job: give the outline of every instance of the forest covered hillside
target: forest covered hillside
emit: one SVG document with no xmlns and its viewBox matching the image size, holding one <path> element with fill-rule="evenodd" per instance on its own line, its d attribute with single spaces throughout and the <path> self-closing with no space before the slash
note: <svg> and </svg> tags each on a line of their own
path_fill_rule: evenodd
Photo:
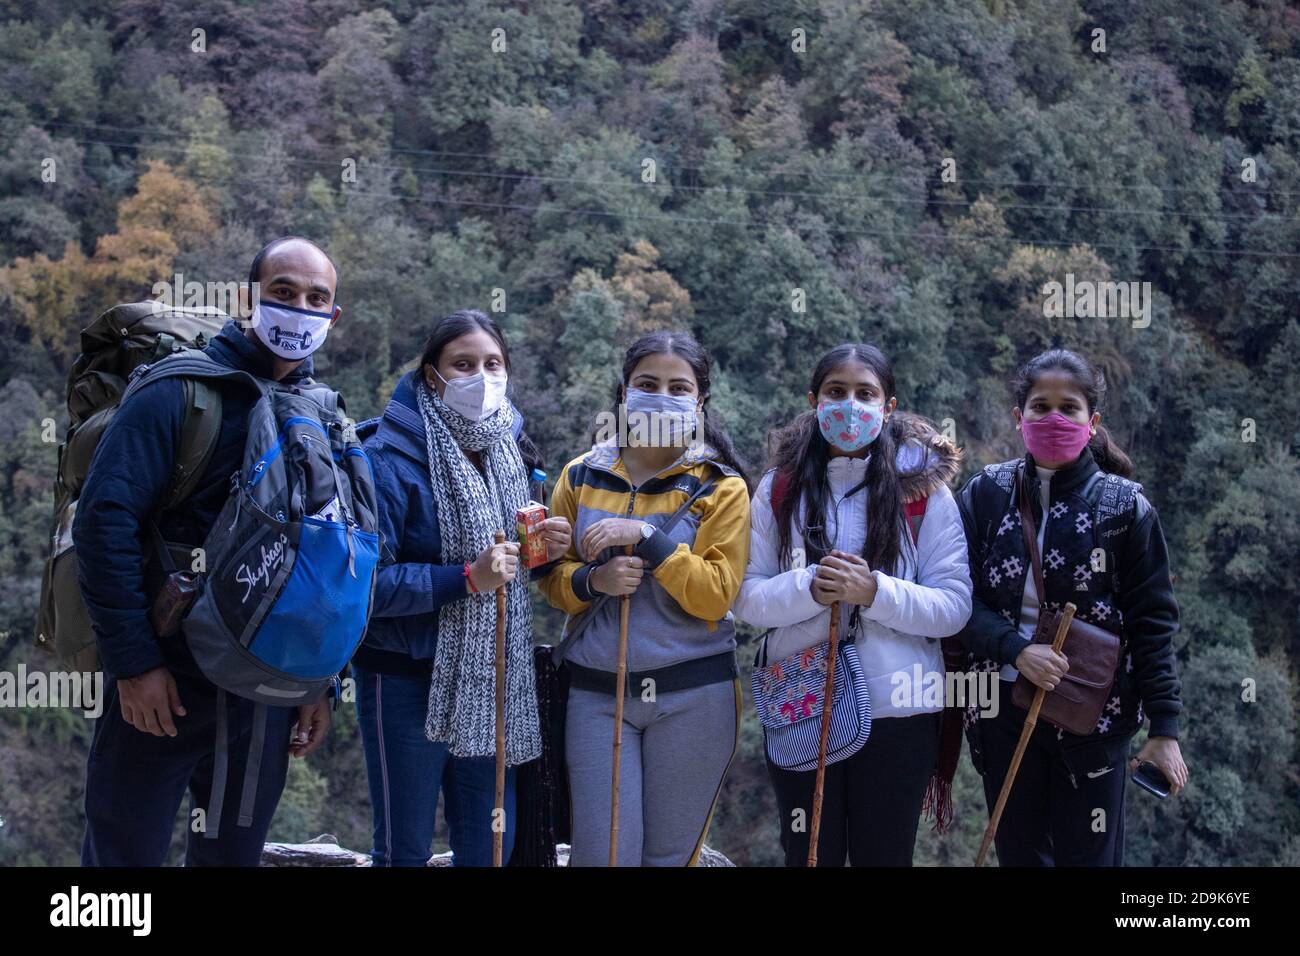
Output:
<svg viewBox="0 0 1300 956">
<path fill-rule="evenodd" d="M 554 473 L 588 445 L 596 413 L 609 407 L 624 347 L 646 329 L 690 329 L 718 363 L 708 411 L 724 422 L 758 475 L 766 458 L 765 435 L 804 408 L 813 361 L 841 341 L 874 342 L 894 361 L 900 407 L 929 416 L 965 449 L 965 473 L 1021 454 L 1006 380 L 1016 365 L 1050 345 L 1068 345 L 1101 364 L 1111 387 L 1103 421 L 1130 456 L 1167 532 L 1183 624 L 1176 643 L 1184 696 L 1183 751 L 1193 775 L 1186 793 L 1166 803 L 1129 791 L 1128 865 L 1300 864 L 1296 715 L 1300 622 L 1300 11 L 1285 0 L 643 0 L 549 0 L 376 4 L 338 0 L 107 0 L 97 4 L 0 2 L 0 635 L 0 669 L 52 666 L 33 644 L 33 622 L 48 539 L 57 441 L 67 423 L 63 386 L 83 326 L 113 303 L 150 298 L 156 282 L 241 280 L 265 241 L 290 232 L 316 239 L 338 264 L 343 317 L 316 359 L 317 375 L 344 393 L 354 418 L 377 415 L 439 316 L 476 307 L 500 320 L 512 346 L 512 395 Z M 70 864 L 78 860 L 88 721 L 64 710 L 0 708 L 0 865 Z M 271 838 L 296 843 L 329 832 L 353 849 L 369 849 L 369 810 L 354 711 L 342 709 L 326 747 L 294 766 Z M 739 865 L 779 864 L 776 810 L 751 709 L 708 841 Z M 1082 318 L 1046 308 L 1046 286 L 1069 281 L 1136 283 L 1150 292 L 1144 317 Z M 987 815 L 977 775 L 962 756 L 954 832 L 940 839 L 923 824 L 918 864 L 969 864 Z M 538 603 L 539 638 L 555 639 L 561 618 Z"/>
</svg>

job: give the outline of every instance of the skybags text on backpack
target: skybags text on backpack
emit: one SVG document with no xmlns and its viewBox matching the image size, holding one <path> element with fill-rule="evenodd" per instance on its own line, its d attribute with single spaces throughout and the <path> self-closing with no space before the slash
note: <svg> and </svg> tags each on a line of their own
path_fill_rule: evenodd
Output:
<svg viewBox="0 0 1300 956">
<path fill-rule="evenodd" d="M 363 640 L 372 601 L 380 546 L 375 489 L 370 464 L 340 406 L 337 392 L 313 382 L 284 385 L 221 366 L 202 353 L 179 353 L 141 370 L 131 383 L 125 400 L 139 387 L 163 377 L 226 379 L 258 390 L 260 396 L 251 414 L 241 470 L 231 476 L 231 494 L 203 545 L 206 567 L 199 594 L 182 627 L 190 650 L 203 673 L 222 689 L 273 707 L 317 701 Z"/>
</svg>

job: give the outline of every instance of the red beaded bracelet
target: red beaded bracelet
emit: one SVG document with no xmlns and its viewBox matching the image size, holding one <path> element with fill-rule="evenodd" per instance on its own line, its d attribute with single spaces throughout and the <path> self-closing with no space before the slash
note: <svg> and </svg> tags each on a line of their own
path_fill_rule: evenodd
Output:
<svg viewBox="0 0 1300 956">
<path fill-rule="evenodd" d="M 466 579 L 471 593 L 479 593 L 479 589 L 475 586 L 470 574 L 471 564 L 470 562 L 465 562 L 463 569 L 463 575 Z"/>
</svg>

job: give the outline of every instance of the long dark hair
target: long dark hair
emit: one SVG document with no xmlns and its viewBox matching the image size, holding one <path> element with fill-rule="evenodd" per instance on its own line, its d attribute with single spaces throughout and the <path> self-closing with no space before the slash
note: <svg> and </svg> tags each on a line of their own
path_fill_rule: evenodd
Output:
<svg viewBox="0 0 1300 956">
<path fill-rule="evenodd" d="M 704 441 L 715 449 L 721 462 L 737 472 L 749 487 L 750 483 L 747 466 L 737 452 L 729 435 L 707 412 L 711 394 L 711 359 L 706 349 L 688 334 L 680 331 L 659 331 L 642 335 L 627 350 L 624 357 L 621 379 L 614 390 L 614 415 L 625 400 L 627 386 L 635 369 L 640 362 L 651 355 L 672 354 L 685 360 L 692 370 L 703 402 L 700 415 Z"/>
<path fill-rule="evenodd" d="M 826 528 L 826 507 L 829 494 L 827 471 L 830 461 L 829 446 L 819 429 L 816 413 L 811 409 L 774 434 L 772 441 L 775 448 L 772 463 L 786 485 L 786 492 L 777 505 L 778 553 L 783 567 L 789 567 L 791 559 L 791 525 L 801 500 L 806 501 L 806 527 L 802 528 L 808 564 L 821 560 L 826 551 L 807 534 L 811 528 Z M 891 573 L 900 555 L 902 535 L 905 531 L 901 486 L 896 463 L 898 437 L 891 417 L 872 445 L 866 476 L 868 494 L 867 535 L 862 554 L 872 568 Z M 880 381 L 886 403 L 896 395 L 895 379 L 889 361 L 879 349 L 869 344 L 843 343 L 821 356 L 813 371 L 810 390 L 815 397 L 829 374 L 850 362 L 858 362 L 870 369 Z"/>
<path fill-rule="evenodd" d="M 462 336 L 478 331 L 486 332 L 495 341 L 501 352 L 508 376 L 510 372 L 509 351 L 502 331 L 496 322 L 481 311 L 465 308 L 447 315 L 436 324 L 422 351 L 418 369 L 421 378 L 426 365 L 431 365 L 436 368 L 442 352 L 448 343 Z M 544 470 L 544 460 L 540 450 L 526 432 L 521 432 L 517 441 L 526 470 L 530 472 L 534 469 Z"/>
<path fill-rule="evenodd" d="M 1089 415 L 1103 410 L 1107 388 L 1103 371 L 1073 351 L 1058 348 L 1043 352 L 1026 363 L 1017 371 L 1012 381 L 1012 389 L 1017 406 L 1023 413 L 1030 392 L 1041 376 L 1051 370 L 1066 373 L 1085 398 Z M 1099 424 L 1087 447 L 1101 470 L 1131 479 L 1136 475 L 1133 463 L 1114 441 L 1106 428 Z"/>
</svg>

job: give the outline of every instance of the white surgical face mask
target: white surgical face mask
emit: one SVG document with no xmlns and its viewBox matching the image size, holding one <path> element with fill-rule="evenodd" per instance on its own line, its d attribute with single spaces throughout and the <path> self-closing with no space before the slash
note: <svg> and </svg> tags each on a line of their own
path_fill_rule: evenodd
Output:
<svg viewBox="0 0 1300 956">
<path fill-rule="evenodd" d="M 627 389 L 625 402 L 629 420 L 629 437 L 635 432 L 631 419 L 633 415 L 642 416 L 647 424 L 645 441 L 629 442 L 653 447 L 674 446 L 684 446 L 695 432 L 698 420 L 697 409 L 697 397 L 690 395 L 671 395 L 639 389 Z"/>
<path fill-rule="evenodd" d="M 472 375 L 446 380 L 435 368 L 434 373 L 445 385 L 442 400 L 455 411 L 471 421 L 480 421 L 497 411 L 504 402 L 507 383 L 507 375 L 486 375 L 481 371 Z"/>
<path fill-rule="evenodd" d="M 331 324 L 334 312 L 315 312 L 284 305 L 265 302 L 258 302 L 252 318 L 252 326 L 255 334 L 272 353 L 285 360 L 293 361 L 305 359 L 323 344 Z"/>
</svg>

